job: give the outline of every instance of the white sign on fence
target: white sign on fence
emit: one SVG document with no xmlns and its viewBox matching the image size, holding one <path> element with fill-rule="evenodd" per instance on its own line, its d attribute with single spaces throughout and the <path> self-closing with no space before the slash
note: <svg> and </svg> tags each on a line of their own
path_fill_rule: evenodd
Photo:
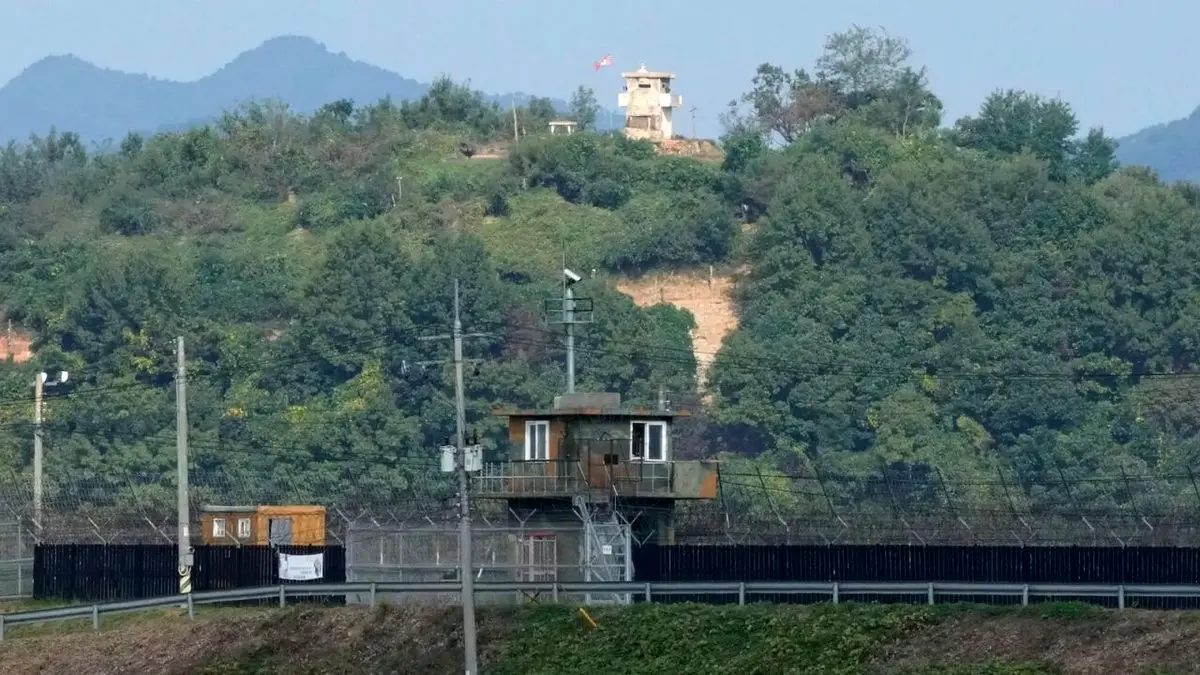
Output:
<svg viewBox="0 0 1200 675">
<path fill-rule="evenodd" d="M 305 581 L 323 578 L 323 553 L 311 555 L 292 555 L 279 553 L 279 576 L 280 580 Z"/>
</svg>

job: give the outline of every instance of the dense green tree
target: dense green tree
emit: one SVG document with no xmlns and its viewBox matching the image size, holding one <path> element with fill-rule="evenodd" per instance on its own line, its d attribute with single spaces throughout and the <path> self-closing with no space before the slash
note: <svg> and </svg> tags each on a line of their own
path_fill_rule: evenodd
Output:
<svg viewBox="0 0 1200 675">
<path fill-rule="evenodd" d="M 572 95 L 569 105 L 571 118 L 576 122 L 580 130 L 594 130 L 600 108 L 593 89 L 580 85 Z"/>
</svg>

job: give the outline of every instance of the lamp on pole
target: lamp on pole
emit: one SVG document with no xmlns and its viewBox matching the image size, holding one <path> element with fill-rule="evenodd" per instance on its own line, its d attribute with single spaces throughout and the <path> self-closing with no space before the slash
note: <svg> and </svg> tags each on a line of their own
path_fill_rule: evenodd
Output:
<svg viewBox="0 0 1200 675">
<path fill-rule="evenodd" d="M 34 518 L 35 525 L 40 531 L 43 527 L 43 433 L 42 429 L 43 413 L 43 391 L 46 386 L 55 386 L 68 382 L 68 371 L 59 371 L 55 380 L 50 380 L 47 372 L 39 372 L 35 377 L 34 389 L 35 393 L 34 430 L 33 486 Z"/>
</svg>

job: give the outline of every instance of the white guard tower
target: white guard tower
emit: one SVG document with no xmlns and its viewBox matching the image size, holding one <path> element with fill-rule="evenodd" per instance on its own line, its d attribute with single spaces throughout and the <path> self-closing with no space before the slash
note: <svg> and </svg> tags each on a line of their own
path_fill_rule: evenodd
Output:
<svg viewBox="0 0 1200 675">
<path fill-rule="evenodd" d="M 649 71 L 642 65 L 637 72 L 626 72 L 622 74 L 625 84 L 618 98 L 618 106 L 626 109 L 625 136 L 630 139 L 659 141 L 673 138 L 672 110 L 683 105 L 682 97 L 671 95 L 671 83 L 675 77 L 674 73 Z"/>
</svg>

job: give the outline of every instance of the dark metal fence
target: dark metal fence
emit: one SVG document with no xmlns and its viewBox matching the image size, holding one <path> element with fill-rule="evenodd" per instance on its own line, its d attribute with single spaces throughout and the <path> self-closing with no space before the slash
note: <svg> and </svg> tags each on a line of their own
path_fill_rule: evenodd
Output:
<svg viewBox="0 0 1200 675">
<path fill-rule="evenodd" d="M 650 544 L 636 547 L 632 555 L 636 582 L 746 581 L 899 582 L 953 582 L 1099 584 L 1200 584 L 1200 548 L 1132 547 L 1033 547 L 860 545 L 813 546 L 760 546 L 746 545 L 710 546 L 664 546 Z M 1160 599 L 1171 607 L 1200 607 L 1194 599 Z M 795 595 L 768 598 L 779 603 L 813 601 Z M 722 602 L 724 598 L 677 597 L 662 600 Z M 997 602 L 996 598 L 963 598 L 964 601 Z M 894 601 L 898 598 L 868 598 L 873 601 Z"/>
<path fill-rule="evenodd" d="M 169 545 L 111 545 L 63 544 L 36 546 L 34 553 L 34 597 L 74 601 L 105 601 L 137 599 L 176 594 L 179 590 L 177 548 Z M 291 584 L 345 582 L 345 550 L 339 546 L 241 546 L 196 546 L 192 575 L 193 591 L 222 590 L 280 584 L 277 553 L 305 555 L 323 553 L 323 578 L 309 582 L 282 581 Z"/>
</svg>

